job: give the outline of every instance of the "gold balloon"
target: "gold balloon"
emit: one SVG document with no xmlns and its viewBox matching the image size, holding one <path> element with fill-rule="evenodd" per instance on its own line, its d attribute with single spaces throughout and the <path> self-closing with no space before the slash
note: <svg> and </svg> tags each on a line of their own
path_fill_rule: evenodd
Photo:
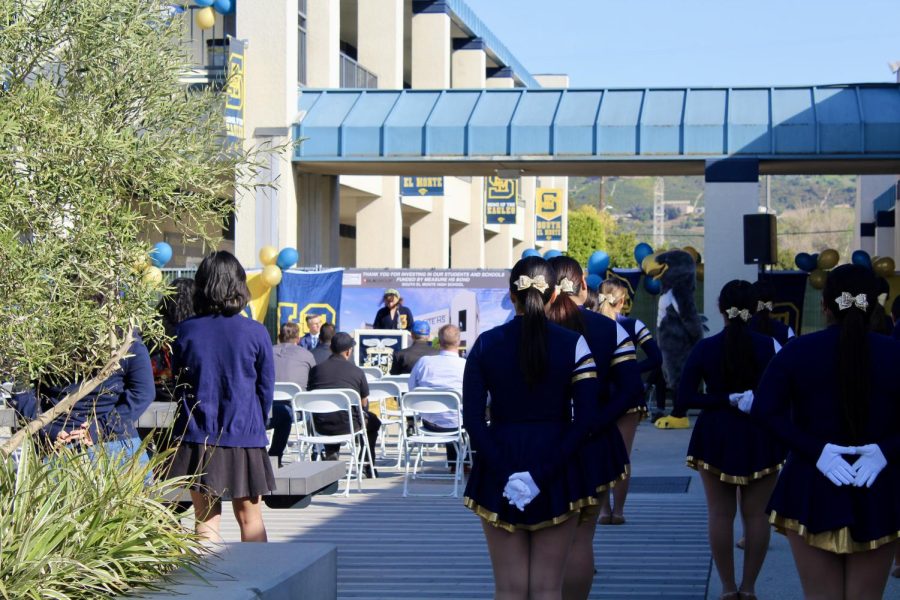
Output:
<svg viewBox="0 0 900 600">
<path fill-rule="evenodd" d="M 819 255 L 817 265 L 818 269 L 826 270 L 836 267 L 840 259 L 839 253 L 833 249 L 825 249 Z"/>
<path fill-rule="evenodd" d="M 133 262 L 132 266 L 133 272 L 139 273 L 143 273 L 147 268 L 151 266 L 149 256 L 145 255 L 142 255 Z"/>
<path fill-rule="evenodd" d="M 894 275 L 896 267 L 894 259 L 890 257 L 881 257 L 874 261 L 872 267 L 876 275 L 883 277 L 889 277 Z"/>
<path fill-rule="evenodd" d="M 809 282 L 812 287 L 819 290 L 823 289 L 827 278 L 827 274 L 824 270 L 820 269 L 815 269 L 810 273 L 809 278 Z"/>
<path fill-rule="evenodd" d="M 274 287 L 278 285 L 282 278 L 282 274 L 281 269 L 274 265 L 267 265 L 262 271 L 261 277 L 265 284 L 270 287 Z"/>
<path fill-rule="evenodd" d="M 704 273 L 705 269 L 704 267 L 704 263 L 700 263 L 696 265 L 696 277 L 697 281 L 703 281 L 704 279 Z"/>
<path fill-rule="evenodd" d="M 276 265 L 278 255 L 278 251 L 275 247 L 270 245 L 266 245 L 261 248 L 259 252 L 259 256 L 260 262 L 264 265 Z"/>
<path fill-rule="evenodd" d="M 208 6 L 196 11 L 195 18 L 195 22 L 200 29 L 204 30 L 212 28 L 215 24 L 215 14 L 212 7 Z"/>
<path fill-rule="evenodd" d="M 156 285 L 162 282 L 163 278 L 163 274 L 159 267 L 151 266 L 145 269 L 142 276 L 142 281 L 147 284 L 152 285 Z"/>
<path fill-rule="evenodd" d="M 700 256 L 699 252 L 692 246 L 685 246 L 682 250 L 687 253 L 690 254 L 694 261 L 694 262 L 699 264 Z"/>
</svg>

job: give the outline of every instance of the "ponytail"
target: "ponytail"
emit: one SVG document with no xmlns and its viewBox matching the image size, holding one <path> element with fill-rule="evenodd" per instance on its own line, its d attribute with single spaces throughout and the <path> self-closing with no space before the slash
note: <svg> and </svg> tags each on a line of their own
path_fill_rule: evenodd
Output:
<svg viewBox="0 0 900 600">
<path fill-rule="evenodd" d="M 742 280 L 732 280 L 723 287 L 719 297 L 719 309 L 727 321 L 723 332 L 724 346 L 722 357 L 722 368 L 727 391 L 737 393 L 755 388 L 761 375 L 756 356 L 749 320 L 756 308 L 757 298 L 750 283 Z"/>
<path fill-rule="evenodd" d="M 548 340 L 545 307 L 549 302 L 555 290 L 555 273 L 547 261 L 539 257 L 529 257 L 519 260 L 514 266 L 510 275 L 510 293 L 522 311 L 522 335 L 518 352 L 521 372 L 529 387 L 539 382 L 545 374 L 548 352 L 547 348 Z M 522 276 L 532 279 L 542 278 L 547 287 L 543 290 L 533 285 L 519 289 L 517 283 Z"/>
<path fill-rule="evenodd" d="M 599 305 L 598 312 L 611 319 L 616 320 L 618 315 L 614 307 L 625 299 L 628 294 L 628 290 L 620 280 L 614 279 L 607 279 L 600 285 L 598 297 Z"/>
<path fill-rule="evenodd" d="M 554 269 L 557 278 L 556 283 L 560 287 L 560 291 L 548 311 L 547 315 L 550 320 L 559 325 L 582 334 L 585 333 L 584 321 L 579 306 L 572 300 L 572 295 L 580 294 L 583 282 L 583 271 L 577 261 L 567 256 L 559 256 L 549 260 L 550 266 Z"/>
</svg>

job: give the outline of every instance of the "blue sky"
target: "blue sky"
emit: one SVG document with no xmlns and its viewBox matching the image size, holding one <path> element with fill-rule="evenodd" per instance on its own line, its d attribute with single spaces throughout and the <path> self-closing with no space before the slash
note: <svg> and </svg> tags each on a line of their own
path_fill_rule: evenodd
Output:
<svg viewBox="0 0 900 600">
<path fill-rule="evenodd" d="M 720 86 L 816 84 L 896 81 L 887 64 L 900 59 L 900 0 L 465 0 L 531 73 L 569 73 L 572 87 Z"/>
</svg>

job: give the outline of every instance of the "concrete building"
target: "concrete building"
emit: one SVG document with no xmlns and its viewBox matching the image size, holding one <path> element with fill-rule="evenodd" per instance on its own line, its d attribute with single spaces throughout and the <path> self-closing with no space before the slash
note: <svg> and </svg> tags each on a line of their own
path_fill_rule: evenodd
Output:
<svg viewBox="0 0 900 600">
<path fill-rule="evenodd" d="M 237 2 L 233 15 L 217 15 L 214 27 L 201 31 L 192 18 L 198 7 L 187 7 L 185 37 L 197 68 L 190 76 L 195 83 L 213 82 L 224 77 L 228 36 L 245 41 L 243 118 L 246 146 L 279 145 L 292 141 L 291 126 L 303 116 L 298 114 L 299 98 L 306 89 L 372 88 L 385 89 L 461 89 L 567 87 L 567 76 L 530 74 L 462 0 L 258 0 Z M 246 267 L 258 266 L 258 249 L 264 245 L 298 247 L 301 265 L 388 268 L 461 268 L 510 267 L 526 248 L 566 249 L 567 177 L 518 177 L 518 171 L 501 171 L 498 175 L 519 180 L 514 223 L 487 224 L 485 205 L 486 177 L 446 176 L 438 166 L 427 176 L 341 175 L 337 178 L 296 172 L 290 148 L 280 156 L 273 156 L 259 178 L 270 186 L 238 197 L 235 219 L 225 238 Z M 536 241 L 535 194 L 538 188 L 559 189 L 562 207 L 562 240 L 552 242 Z M 172 266 L 190 265 L 202 257 L 202 249 L 182 243 L 171 233 L 163 233 L 177 251 Z"/>
</svg>

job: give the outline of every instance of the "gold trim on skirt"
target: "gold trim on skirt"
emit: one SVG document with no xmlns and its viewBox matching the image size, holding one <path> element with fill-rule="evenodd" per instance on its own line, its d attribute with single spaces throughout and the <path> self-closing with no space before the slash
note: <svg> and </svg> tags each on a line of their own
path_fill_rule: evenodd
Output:
<svg viewBox="0 0 900 600">
<path fill-rule="evenodd" d="M 649 414 L 649 408 L 645 405 L 641 405 L 643 406 L 634 407 L 627 410 L 622 415 L 635 414 L 640 414 L 640 420 L 647 418 Z"/>
<path fill-rule="evenodd" d="M 849 527 L 843 527 L 839 529 L 815 533 L 810 533 L 805 525 L 796 520 L 783 517 L 773 510 L 770 515 L 769 521 L 779 533 L 784 534 L 789 530 L 801 536 L 808 545 L 826 551 L 838 554 L 848 554 L 873 550 L 900 538 L 900 531 L 866 542 L 859 542 L 852 539 Z"/>
<path fill-rule="evenodd" d="M 705 462 L 700 459 L 696 459 L 689 455 L 686 460 L 687 466 L 698 471 L 704 470 L 718 476 L 720 481 L 731 484 L 740 485 L 746 485 L 754 481 L 761 479 L 782 469 L 784 462 L 778 464 L 774 466 L 755 472 L 748 476 L 738 476 L 726 474 L 719 469 Z"/>
</svg>

